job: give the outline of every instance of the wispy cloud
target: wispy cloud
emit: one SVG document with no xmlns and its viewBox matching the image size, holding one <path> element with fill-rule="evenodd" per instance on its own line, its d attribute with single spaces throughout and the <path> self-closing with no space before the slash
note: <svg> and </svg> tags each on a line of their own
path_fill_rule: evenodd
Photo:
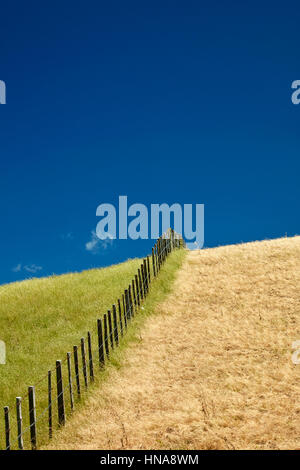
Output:
<svg viewBox="0 0 300 470">
<path fill-rule="evenodd" d="M 113 238 L 111 237 L 104 240 L 99 239 L 96 234 L 94 230 L 91 233 L 91 238 L 85 245 L 85 249 L 91 253 L 93 254 L 97 254 L 101 252 L 103 250 L 105 250 L 110 247 L 113 243 Z"/>
<path fill-rule="evenodd" d="M 12 268 L 11 270 L 16 273 L 20 272 L 22 268 L 22 266 L 20 262 L 19 264 Z"/>
<path fill-rule="evenodd" d="M 36 264 L 32 264 L 30 265 L 26 265 L 24 266 L 24 270 L 31 273 L 35 273 L 42 270 L 43 268 L 40 266 L 34 265 Z"/>
<path fill-rule="evenodd" d="M 35 264 L 25 265 L 23 267 L 21 263 L 19 263 L 19 264 L 12 268 L 12 271 L 16 273 L 18 273 L 22 271 L 22 270 L 30 273 L 34 274 L 43 269 L 42 267 Z"/>
<path fill-rule="evenodd" d="M 74 238 L 74 234 L 71 232 L 67 232 L 69 233 L 63 234 L 61 235 L 61 239 L 64 240 L 73 240 Z"/>
<path fill-rule="evenodd" d="M 92 233 L 91 240 L 86 243 L 85 246 L 86 250 L 92 252 L 92 253 L 96 253 L 98 251 L 99 247 L 98 245 L 100 240 L 97 237 L 95 232 L 93 231 Z"/>
</svg>

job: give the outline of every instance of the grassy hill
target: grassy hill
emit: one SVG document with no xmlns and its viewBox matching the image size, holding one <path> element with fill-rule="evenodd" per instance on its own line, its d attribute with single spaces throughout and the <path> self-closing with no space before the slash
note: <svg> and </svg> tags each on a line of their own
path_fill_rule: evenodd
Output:
<svg viewBox="0 0 300 470">
<path fill-rule="evenodd" d="M 62 431 L 57 434 L 49 447 L 55 449 L 300 449 L 299 417 L 300 413 L 299 398 L 300 366 L 292 363 L 292 343 L 300 338 L 300 237 L 295 237 L 188 252 L 174 284 L 172 292 L 156 309 L 156 314 L 147 320 L 140 332 L 140 341 L 126 350 L 120 363 L 125 366 L 114 371 L 105 383 L 95 391 L 82 410 L 73 417 Z"/>
<path fill-rule="evenodd" d="M 55 361 L 59 359 L 64 360 L 63 373 L 66 378 L 66 352 L 72 352 L 73 345 L 79 345 L 81 337 L 87 337 L 87 331 L 91 331 L 95 358 L 96 354 L 96 322 L 117 300 L 133 278 L 141 264 L 141 260 L 133 259 L 121 264 L 106 268 L 89 270 L 84 272 L 31 280 L 0 286 L 0 339 L 6 343 L 7 353 L 7 365 L 0 365 L 0 407 L 10 406 L 12 421 L 12 441 L 16 438 L 15 425 L 15 399 L 17 395 L 24 398 L 23 417 L 25 429 L 28 424 L 28 413 L 26 399 L 28 385 L 36 385 L 37 405 L 37 418 L 47 406 L 47 369 L 55 370 Z M 172 274 L 180 264 L 183 253 L 176 252 L 171 255 L 165 269 L 165 278 L 162 270 L 159 283 L 163 289 L 168 289 L 172 279 Z M 46 434 L 48 416 L 46 410 L 38 424 L 38 437 L 44 439 Z M 0 418 L 0 448 L 4 448 L 4 420 Z M 155 293 L 149 295 L 149 302 L 155 298 Z M 29 431 L 25 436 L 25 443 L 29 441 Z M 56 411 L 54 402 L 54 414 L 56 422 Z M 66 394 L 67 406 L 69 406 L 67 392 Z"/>
</svg>

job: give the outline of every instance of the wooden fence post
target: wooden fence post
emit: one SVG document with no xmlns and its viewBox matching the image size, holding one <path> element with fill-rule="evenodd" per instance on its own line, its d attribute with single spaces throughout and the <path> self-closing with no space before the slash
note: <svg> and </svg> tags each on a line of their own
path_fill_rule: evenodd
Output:
<svg viewBox="0 0 300 470">
<path fill-rule="evenodd" d="M 103 318 L 104 324 L 104 343 L 105 347 L 106 357 L 109 358 L 109 346 L 108 333 L 107 316 L 108 315 L 104 314 L 104 320 Z"/>
<path fill-rule="evenodd" d="M 149 287 L 151 280 L 150 265 L 149 256 L 147 256 L 147 261 L 148 277 L 148 287 Z"/>
<path fill-rule="evenodd" d="M 92 346 L 91 334 L 92 333 L 88 332 L 88 350 L 89 362 L 89 366 L 90 380 L 93 381 L 94 381 L 94 370 L 93 363 Z"/>
<path fill-rule="evenodd" d="M 144 284 L 145 288 L 144 293 L 145 291 L 145 296 L 147 295 L 148 291 L 148 287 L 147 280 L 148 282 L 147 271 L 147 266 L 146 261 L 147 260 L 143 259 L 143 263 L 144 277 Z"/>
<path fill-rule="evenodd" d="M 134 281 L 133 279 L 130 288 L 130 294 L 132 309 L 132 316 L 134 316 L 136 312 L 136 301 L 135 292 Z"/>
<path fill-rule="evenodd" d="M 128 297 L 128 291 L 129 290 L 125 289 L 125 315 L 127 319 L 127 323 L 129 320 L 129 312 Z"/>
<path fill-rule="evenodd" d="M 22 398 L 20 397 L 16 397 L 16 412 L 17 422 L 18 446 L 19 450 L 23 450 L 24 446 L 23 445 L 22 424 L 22 404 L 21 406 Z"/>
<path fill-rule="evenodd" d="M 48 419 L 49 435 L 50 440 L 52 437 L 52 383 L 51 370 L 49 370 L 48 373 Z"/>
<path fill-rule="evenodd" d="M 88 387 L 87 372 L 86 356 L 85 345 L 85 341 L 83 337 L 81 339 L 81 348 L 82 364 L 83 374 L 85 386 L 86 388 Z"/>
<path fill-rule="evenodd" d="M 128 312 L 127 310 L 128 314 L 128 318 L 131 319 L 132 315 L 131 306 L 130 291 L 131 293 L 130 285 L 127 291 L 127 298 Z"/>
<path fill-rule="evenodd" d="M 5 405 L 4 410 L 5 429 L 5 436 L 6 446 L 6 450 L 11 450 L 10 435 L 10 422 L 9 407 Z"/>
<path fill-rule="evenodd" d="M 79 399 L 81 394 L 80 385 L 80 380 L 79 369 L 78 352 L 78 348 L 75 344 L 75 346 L 73 346 L 74 359 L 75 375 L 76 380 L 77 392 L 78 397 Z"/>
<path fill-rule="evenodd" d="M 144 267 L 142 263 L 140 267 L 141 277 L 141 284 L 143 296 L 143 298 L 144 300 L 146 296 L 145 293 L 145 286 L 144 271 Z"/>
<path fill-rule="evenodd" d="M 146 258 L 144 259 L 145 267 L 146 279 L 147 295 L 149 291 L 149 281 L 150 279 L 148 269 L 148 258 Z"/>
<path fill-rule="evenodd" d="M 141 301 L 142 301 L 144 297 L 143 292 L 143 288 L 142 279 L 141 270 L 139 267 L 138 271 L 139 287 L 140 297 Z"/>
<path fill-rule="evenodd" d="M 101 319 L 98 319 L 97 322 L 98 341 L 99 360 L 99 364 L 101 368 L 104 366 L 105 360 L 104 355 L 104 351 L 103 336 L 102 323 Z"/>
<path fill-rule="evenodd" d="M 134 309 L 132 293 L 131 285 L 130 284 L 128 290 L 129 300 L 130 316 L 130 318 L 134 316 Z"/>
<path fill-rule="evenodd" d="M 147 256 L 147 261 L 148 277 L 148 286 L 150 290 L 151 277 L 150 262 L 150 256 Z"/>
<path fill-rule="evenodd" d="M 113 333 L 112 320 L 111 311 L 109 309 L 107 313 L 108 317 L 109 334 L 111 349 L 114 349 Z"/>
<path fill-rule="evenodd" d="M 31 446 L 32 450 L 36 450 L 37 448 L 37 439 L 36 418 L 36 414 L 35 393 L 35 388 L 34 386 L 30 386 L 29 388 L 28 386 L 29 407 L 29 414 L 30 430 L 30 434 Z"/>
<path fill-rule="evenodd" d="M 136 290 L 137 304 L 139 308 L 140 305 L 140 299 L 139 286 L 138 277 L 139 276 L 135 275 L 135 282 Z"/>
<path fill-rule="evenodd" d="M 146 295 L 146 291 L 145 278 L 145 273 L 144 264 L 142 264 L 141 266 L 141 270 L 142 284 L 143 296 L 145 299 Z"/>
<path fill-rule="evenodd" d="M 64 394 L 62 376 L 62 372 L 61 361 L 57 359 L 56 364 L 56 370 L 57 390 L 57 397 L 58 417 L 58 421 L 59 425 L 64 425 L 65 423 L 65 411 L 64 398 Z"/>
<path fill-rule="evenodd" d="M 126 303 L 125 296 L 126 295 L 122 294 L 123 311 L 124 320 L 126 331 L 127 329 L 127 318 Z"/>
<path fill-rule="evenodd" d="M 137 301 L 136 290 L 135 285 L 135 281 L 133 278 L 132 283 L 133 300 L 135 309 L 136 310 L 137 308 Z"/>
<path fill-rule="evenodd" d="M 68 376 L 69 388 L 70 398 L 70 402 L 71 410 L 75 409 L 74 408 L 74 404 L 73 389 L 72 379 L 71 366 L 71 355 L 69 351 L 67 354 L 67 358 Z"/>
<path fill-rule="evenodd" d="M 121 336 L 123 336 L 123 329 L 122 314 L 120 299 L 118 299 L 118 306 L 119 320 L 120 326 Z"/>
<path fill-rule="evenodd" d="M 114 333 L 114 338 L 116 346 L 118 346 L 119 342 L 118 330 L 117 317 L 116 307 L 114 303 L 113 306 L 113 311 Z"/>
<path fill-rule="evenodd" d="M 153 274 L 154 278 L 156 276 L 155 263 L 154 252 L 154 248 L 152 248 L 152 260 Z"/>
</svg>

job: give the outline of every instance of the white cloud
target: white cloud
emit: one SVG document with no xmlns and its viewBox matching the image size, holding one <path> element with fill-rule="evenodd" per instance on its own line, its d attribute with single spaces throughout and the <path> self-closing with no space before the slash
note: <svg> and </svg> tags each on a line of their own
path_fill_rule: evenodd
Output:
<svg viewBox="0 0 300 470">
<path fill-rule="evenodd" d="M 97 251 L 98 247 L 98 242 L 100 241 L 97 237 L 95 232 L 93 230 L 92 232 L 92 236 L 90 241 L 85 244 L 86 250 L 92 252 L 92 253 Z"/>
<path fill-rule="evenodd" d="M 26 265 L 22 266 L 22 265 L 20 262 L 19 264 L 12 268 L 12 270 L 13 272 L 18 273 L 22 271 L 22 270 L 33 274 L 43 269 L 42 267 L 34 264 Z"/>
<path fill-rule="evenodd" d="M 93 254 L 98 254 L 101 250 L 105 250 L 110 246 L 113 244 L 113 239 L 114 238 L 110 237 L 104 240 L 99 239 L 96 234 L 94 230 L 91 233 L 91 239 L 85 245 L 86 250 Z"/>
<path fill-rule="evenodd" d="M 21 271 L 22 267 L 21 263 L 20 262 L 19 264 L 12 268 L 12 271 L 16 273 Z"/>
<path fill-rule="evenodd" d="M 38 266 L 34 264 L 30 264 L 32 265 L 26 265 L 24 266 L 24 270 L 31 273 L 35 273 L 43 269 L 41 266 Z"/>
</svg>

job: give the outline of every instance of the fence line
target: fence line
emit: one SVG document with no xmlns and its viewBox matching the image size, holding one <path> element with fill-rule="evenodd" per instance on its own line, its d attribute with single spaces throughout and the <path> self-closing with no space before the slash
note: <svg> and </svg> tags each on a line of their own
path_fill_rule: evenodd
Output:
<svg viewBox="0 0 300 470">
<path fill-rule="evenodd" d="M 11 442 L 11 421 L 10 408 L 5 405 L 4 410 L 5 450 L 9 450 L 18 443 L 18 449 L 23 451 L 24 445 L 23 436 L 30 431 L 31 449 L 36 449 L 38 445 L 37 436 L 37 423 L 41 422 L 43 418 L 48 417 L 48 434 L 50 439 L 53 434 L 53 412 L 56 401 L 57 419 L 57 427 L 64 426 L 66 420 L 65 393 L 69 393 L 71 413 L 74 408 L 74 389 L 77 394 L 77 402 L 81 397 L 82 391 L 87 389 L 94 380 L 95 369 L 94 364 L 98 361 L 100 370 L 105 367 L 105 363 L 109 361 L 110 352 L 119 346 L 132 318 L 137 314 L 149 292 L 151 283 L 158 275 L 169 254 L 174 250 L 184 247 L 185 243 L 181 235 L 176 233 L 173 229 L 169 230 L 159 238 L 152 249 L 151 255 L 144 258 L 137 273 L 128 287 L 117 301 L 118 311 L 115 303 L 101 319 L 97 318 L 97 338 L 98 346 L 94 351 L 92 345 L 93 338 L 89 330 L 87 334 L 87 346 L 88 356 L 86 356 L 85 337 L 80 338 L 80 347 L 73 345 L 75 381 L 73 389 L 71 352 L 67 352 L 65 359 L 56 361 L 56 366 L 45 374 L 33 385 L 29 387 L 27 392 L 23 394 L 28 401 L 28 407 L 29 425 L 23 431 L 22 426 L 24 412 L 22 395 L 16 398 L 17 438 Z M 47 378 L 47 388 L 48 406 L 41 411 L 37 418 L 36 414 L 36 400 L 35 396 L 36 388 Z M 53 400 L 53 393 L 52 375 L 55 371 L 56 375 L 56 399 Z M 63 378 L 62 364 L 67 364 L 67 377 Z M 81 364 L 79 364 L 78 348 L 81 350 Z M 80 378 L 83 378 L 84 388 L 81 384 Z M 67 385 L 63 384 L 63 380 L 67 380 Z M 93 355 L 93 351 L 98 354 Z"/>
</svg>

